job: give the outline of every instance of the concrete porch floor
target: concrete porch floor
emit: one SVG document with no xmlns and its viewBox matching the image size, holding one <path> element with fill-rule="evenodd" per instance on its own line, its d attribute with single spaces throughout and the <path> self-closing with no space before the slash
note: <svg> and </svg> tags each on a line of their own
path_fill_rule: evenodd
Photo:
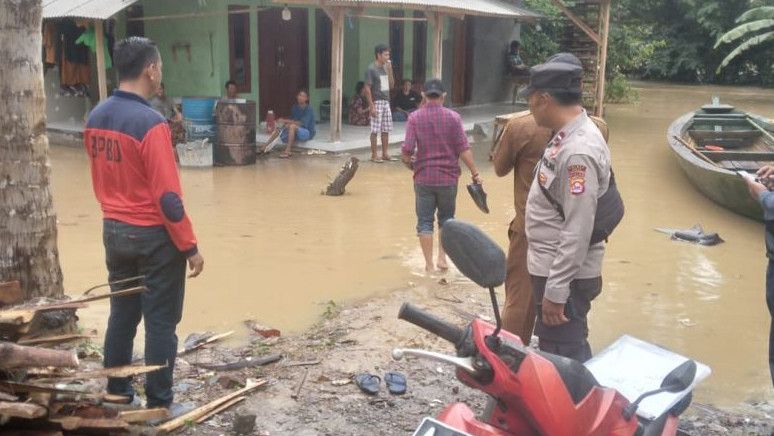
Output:
<svg viewBox="0 0 774 436">
<path fill-rule="evenodd" d="M 296 144 L 300 148 L 337 153 L 356 151 L 370 148 L 370 126 L 354 126 L 343 124 L 341 141 L 334 143 L 329 141 L 330 131 L 330 126 L 328 122 L 318 124 L 315 138 L 304 143 Z M 496 103 L 452 108 L 462 116 L 463 125 L 466 132 L 472 132 L 476 125 L 491 126 L 495 116 L 520 111 L 526 108 L 524 103 L 517 102 L 516 106 L 509 103 Z M 82 139 L 84 125 L 82 121 L 71 121 L 48 122 L 49 136 L 56 137 L 53 142 L 60 143 L 72 141 L 78 145 Z M 391 146 L 404 142 L 406 122 L 395 122 L 389 138 Z M 270 136 L 261 129 L 256 136 L 257 142 L 262 145 Z"/>
<path fill-rule="evenodd" d="M 342 137 L 340 142 L 334 143 L 330 141 L 330 123 L 318 123 L 315 138 L 307 142 L 297 143 L 298 148 L 318 150 L 329 152 L 338 153 L 361 150 L 370 148 L 370 126 L 354 126 L 346 124 L 342 124 Z M 518 103 L 514 106 L 509 103 L 498 103 L 452 108 L 461 115 L 465 132 L 471 132 L 477 124 L 491 124 L 494 120 L 495 116 L 524 110 L 526 106 L 522 103 Z M 389 140 L 391 145 L 403 143 L 405 136 L 405 130 L 406 122 L 395 122 Z M 268 139 L 268 135 L 260 131 L 257 135 L 257 143 L 262 144 Z"/>
</svg>

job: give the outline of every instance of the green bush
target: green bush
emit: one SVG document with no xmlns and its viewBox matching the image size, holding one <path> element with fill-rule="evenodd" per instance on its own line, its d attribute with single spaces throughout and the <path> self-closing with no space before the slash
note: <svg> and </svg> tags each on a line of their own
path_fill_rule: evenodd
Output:
<svg viewBox="0 0 774 436">
<path fill-rule="evenodd" d="M 639 94 L 638 90 L 634 88 L 624 75 L 616 72 L 612 77 L 607 80 L 605 91 L 605 102 L 610 103 L 632 103 L 639 100 Z"/>
</svg>

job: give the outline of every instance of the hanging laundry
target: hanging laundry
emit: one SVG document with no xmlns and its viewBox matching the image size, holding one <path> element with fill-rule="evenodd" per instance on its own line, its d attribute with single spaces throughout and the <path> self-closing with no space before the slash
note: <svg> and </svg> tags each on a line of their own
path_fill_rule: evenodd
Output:
<svg viewBox="0 0 774 436">
<path fill-rule="evenodd" d="M 76 44 L 80 44 L 84 45 L 89 48 L 92 52 L 96 52 L 96 32 L 94 27 L 90 27 L 84 31 L 76 41 Z M 104 47 L 105 63 L 105 68 L 108 69 L 112 68 L 112 62 L 108 47 L 109 46 L 107 37 L 105 37 L 103 47 Z"/>
</svg>

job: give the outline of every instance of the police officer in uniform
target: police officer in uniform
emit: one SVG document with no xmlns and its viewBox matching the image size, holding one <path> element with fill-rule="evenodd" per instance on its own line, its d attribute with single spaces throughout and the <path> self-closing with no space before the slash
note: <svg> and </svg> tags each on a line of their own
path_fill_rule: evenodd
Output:
<svg viewBox="0 0 774 436">
<path fill-rule="evenodd" d="M 583 71 L 579 60 L 571 54 L 563 53 L 552 56 L 546 63 L 530 68 L 530 85 L 522 92 L 538 125 L 551 130 L 554 134 L 536 168 L 536 174 L 528 194 L 525 219 L 528 248 L 527 262 L 537 309 L 537 320 L 535 330 L 541 350 L 582 361 L 592 357 L 588 339 L 587 315 L 593 299 L 600 293 L 602 284 L 601 271 L 605 247 L 605 242 L 591 243 L 598 200 L 608 190 L 611 174 L 610 154 L 603 135 L 581 105 L 582 93 L 581 87 Z"/>
</svg>

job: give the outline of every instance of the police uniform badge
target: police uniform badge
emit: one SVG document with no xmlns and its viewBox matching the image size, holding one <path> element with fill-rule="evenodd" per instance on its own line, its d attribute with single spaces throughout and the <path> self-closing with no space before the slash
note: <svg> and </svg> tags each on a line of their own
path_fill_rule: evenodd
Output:
<svg viewBox="0 0 774 436">
<path fill-rule="evenodd" d="M 568 167 L 569 177 L 569 181 L 570 193 L 573 195 L 580 195 L 585 192 L 585 188 L 586 168 L 584 165 L 571 165 Z"/>
</svg>

